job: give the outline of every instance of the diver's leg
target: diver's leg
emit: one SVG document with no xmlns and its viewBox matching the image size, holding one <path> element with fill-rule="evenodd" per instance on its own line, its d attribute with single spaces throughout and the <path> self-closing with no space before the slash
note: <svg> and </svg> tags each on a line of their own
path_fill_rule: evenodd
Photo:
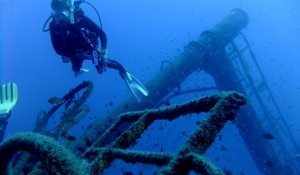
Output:
<svg viewBox="0 0 300 175">
<path fill-rule="evenodd" d="M 70 60 L 72 64 L 72 68 L 73 72 L 80 72 L 80 68 L 82 67 L 83 59 L 81 59 L 71 58 Z"/>
<path fill-rule="evenodd" d="M 146 88 L 131 74 L 128 72 L 126 70 L 120 63 L 114 60 L 109 60 L 107 66 L 109 68 L 110 68 L 118 70 L 121 77 L 125 82 L 129 88 L 133 96 L 140 102 L 144 96 L 148 96 L 148 92 Z"/>
<path fill-rule="evenodd" d="M 118 62 L 116 60 L 112 60 L 110 59 L 107 64 L 107 67 L 110 68 L 114 69 L 119 71 L 120 75 L 124 75 L 126 73 L 126 69 Z"/>
<path fill-rule="evenodd" d="M 133 95 L 137 100 L 137 101 L 141 101 L 143 97 L 148 95 L 148 91 L 147 90 L 133 75 L 126 71 L 126 69 L 118 62 L 114 60 L 108 60 L 107 67 L 110 68 L 117 70 L 118 70 L 121 77 L 125 82 L 130 89 L 130 90 Z"/>
</svg>

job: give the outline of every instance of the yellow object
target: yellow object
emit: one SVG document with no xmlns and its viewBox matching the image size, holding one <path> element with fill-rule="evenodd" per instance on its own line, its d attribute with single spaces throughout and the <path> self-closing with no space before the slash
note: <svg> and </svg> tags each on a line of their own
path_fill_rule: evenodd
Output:
<svg viewBox="0 0 300 175">
<path fill-rule="evenodd" d="M 14 107 L 17 101 L 18 96 L 17 85 L 14 83 L 3 84 L 0 90 L 0 115 L 5 115 L 9 114 L 10 110 Z"/>
</svg>

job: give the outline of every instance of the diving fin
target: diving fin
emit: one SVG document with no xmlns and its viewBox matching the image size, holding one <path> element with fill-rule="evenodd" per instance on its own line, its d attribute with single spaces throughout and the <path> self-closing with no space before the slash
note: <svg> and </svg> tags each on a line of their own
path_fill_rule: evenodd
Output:
<svg viewBox="0 0 300 175">
<path fill-rule="evenodd" d="M 17 85 L 14 83 L 10 83 L 2 85 L 0 93 L 0 116 L 3 115 L 8 115 L 10 111 L 15 105 L 17 101 L 18 96 Z"/>
<path fill-rule="evenodd" d="M 130 90 L 133 95 L 137 100 L 139 103 L 142 100 L 143 96 L 148 96 L 148 94 L 149 94 L 147 90 L 133 75 L 126 71 L 123 75 L 121 75 L 122 77 L 125 81 Z"/>
</svg>

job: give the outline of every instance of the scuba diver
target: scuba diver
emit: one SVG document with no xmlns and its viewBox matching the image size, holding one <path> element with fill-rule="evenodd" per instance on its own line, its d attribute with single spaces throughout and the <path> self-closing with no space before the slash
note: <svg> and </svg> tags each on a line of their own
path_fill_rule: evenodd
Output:
<svg viewBox="0 0 300 175">
<path fill-rule="evenodd" d="M 101 20 L 98 12 L 91 4 L 82 0 L 52 0 L 51 5 L 53 12 L 44 25 L 44 31 L 50 31 L 51 40 L 54 49 L 57 54 L 62 56 L 63 63 L 71 62 L 73 71 L 76 77 L 84 72 L 88 72 L 88 70 L 83 68 L 82 64 L 84 60 L 90 60 L 96 65 L 97 73 L 102 74 L 108 67 L 119 71 L 121 78 L 124 79 L 131 92 L 139 102 L 143 97 L 148 95 L 148 92 L 144 86 L 118 62 L 115 60 L 109 59 L 107 48 L 107 38 L 105 33 L 102 29 Z M 100 23 L 100 27 L 84 14 L 83 10 L 78 6 L 84 2 L 90 5 L 96 10 Z M 49 30 L 45 30 L 45 26 L 52 17 L 52 21 L 50 23 Z M 101 48 L 98 46 L 100 38 Z"/>
<path fill-rule="evenodd" d="M 0 93 L 0 143 L 3 140 L 6 128 L 8 124 L 8 121 L 7 121 L 11 115 L 11 110 L 15 105 L 17 101 L 18 96 L 17 85 L 14 83 L 7 83 L 9 84 L 4 84 L 1 86 Z"/>
</svg>

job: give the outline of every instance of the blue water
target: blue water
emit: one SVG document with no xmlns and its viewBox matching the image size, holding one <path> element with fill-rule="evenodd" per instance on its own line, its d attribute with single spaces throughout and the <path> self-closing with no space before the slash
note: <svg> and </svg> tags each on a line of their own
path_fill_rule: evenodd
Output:
<svg viewBox="0 0 300 175">
<path fill-rule="evenodd" d="M 300 0 L 230 0 L 211 0 L 207 1 L 187 0 L 183 1 L 177 0 L 152 1 L 148 0 L 140 1 L 136 0 L 126 1 L 117 0 L 105 1 L 89 0 L 98 9 L 101 16 L 103 26 L 108 38 L 109 57 L 119 61 L 142 82 L 146 83 L 159 69 L 163 60 L 170 60 L 180 53 L 189 41 L 198 39 L 201 32 L 214 26 L 234 8 L 238 7 L 246 11 L 250 19 L 248 27 L 243 30 L 250 42 L 263 72 L 292 132 L 296 136 L 300 134 L 299 127 L 300 123 L 299 116 L 298 100 L 300 96 L 299 68 L 300 42 Z M 33 129 L 37 113 L 41 110 L 47 110 L 52 106 L 46 101 L 53 96 L 62 96 L 84 80 L 92 80 L 95 86 L 94 91 L 88 101 L 92 108 L 91 116 L 103 116 L 112 108 L 109 103 L 118 104 L 131 94 L 117 72 L 113 70 L 108 70 L 103 75 L 98 75 L 91 62 L 85 62 L 83 66 L 91 71 L 75 79 L 70 64 L 62 63 L 60 56 L 56 55 L 52 47 L 49 34 L 42 31 L 42 27 L 51 12 L 50 1 L 33 0 L 29 1 L 11 0 L 0 0 L 0 36 L 1 40 L 0 47 L 0 83 L 14 82 L 18 85 L 19 95 L 18 103 L 13 110 L 5 136 L 8 136 L 20 131 L 29 131 Z M 233 135 L 237 137 L 228 137 L 229 143 L 235 143 L 229 151 L 220 155 L 218 165 L 223 169 L 231 170 L 235 174 L 259 174 L 241 141 L 234 125 L 226 126 L 224 135 Z M 172 150 L 177 143 L 184 143 L 180 129 L 187 130 L 193 127 L 195 123 L 184 122 L 183 128 L 169 129 L 174 138 L 167 142 L 163 135 L 159 139 L 161 145 L 166 145 L 166 149 Z M 108 174 L 113 172 L 118 174 L 128 170 L 137 174 L 141 168 L 144 174 L 151 174 L 156 170 L 152 166 L 140 164 L 136 166 L 126 165 L 121 168 L 117 164 L 105 172 Z M 199 79 L 186 82 L 186 87 L 197 86 L 211 81 L 203 73 Z M 88 5 L 82 5 L 86 15 L 98 22 L 95 12 Z M 144 139 L 145 143 L 136 147 L 142 149 L 146 149 L 152 145 L 153 140 Z M 179 98 L 176 102 L 184 102 L 189 98 Z M 209 154 L 214 154 L 214 150 L 209 150 Z M 295 139 L 300 142 L 299 137 Z M 180 125 L 175 123 L 174 126 Z"/>
</svg>

